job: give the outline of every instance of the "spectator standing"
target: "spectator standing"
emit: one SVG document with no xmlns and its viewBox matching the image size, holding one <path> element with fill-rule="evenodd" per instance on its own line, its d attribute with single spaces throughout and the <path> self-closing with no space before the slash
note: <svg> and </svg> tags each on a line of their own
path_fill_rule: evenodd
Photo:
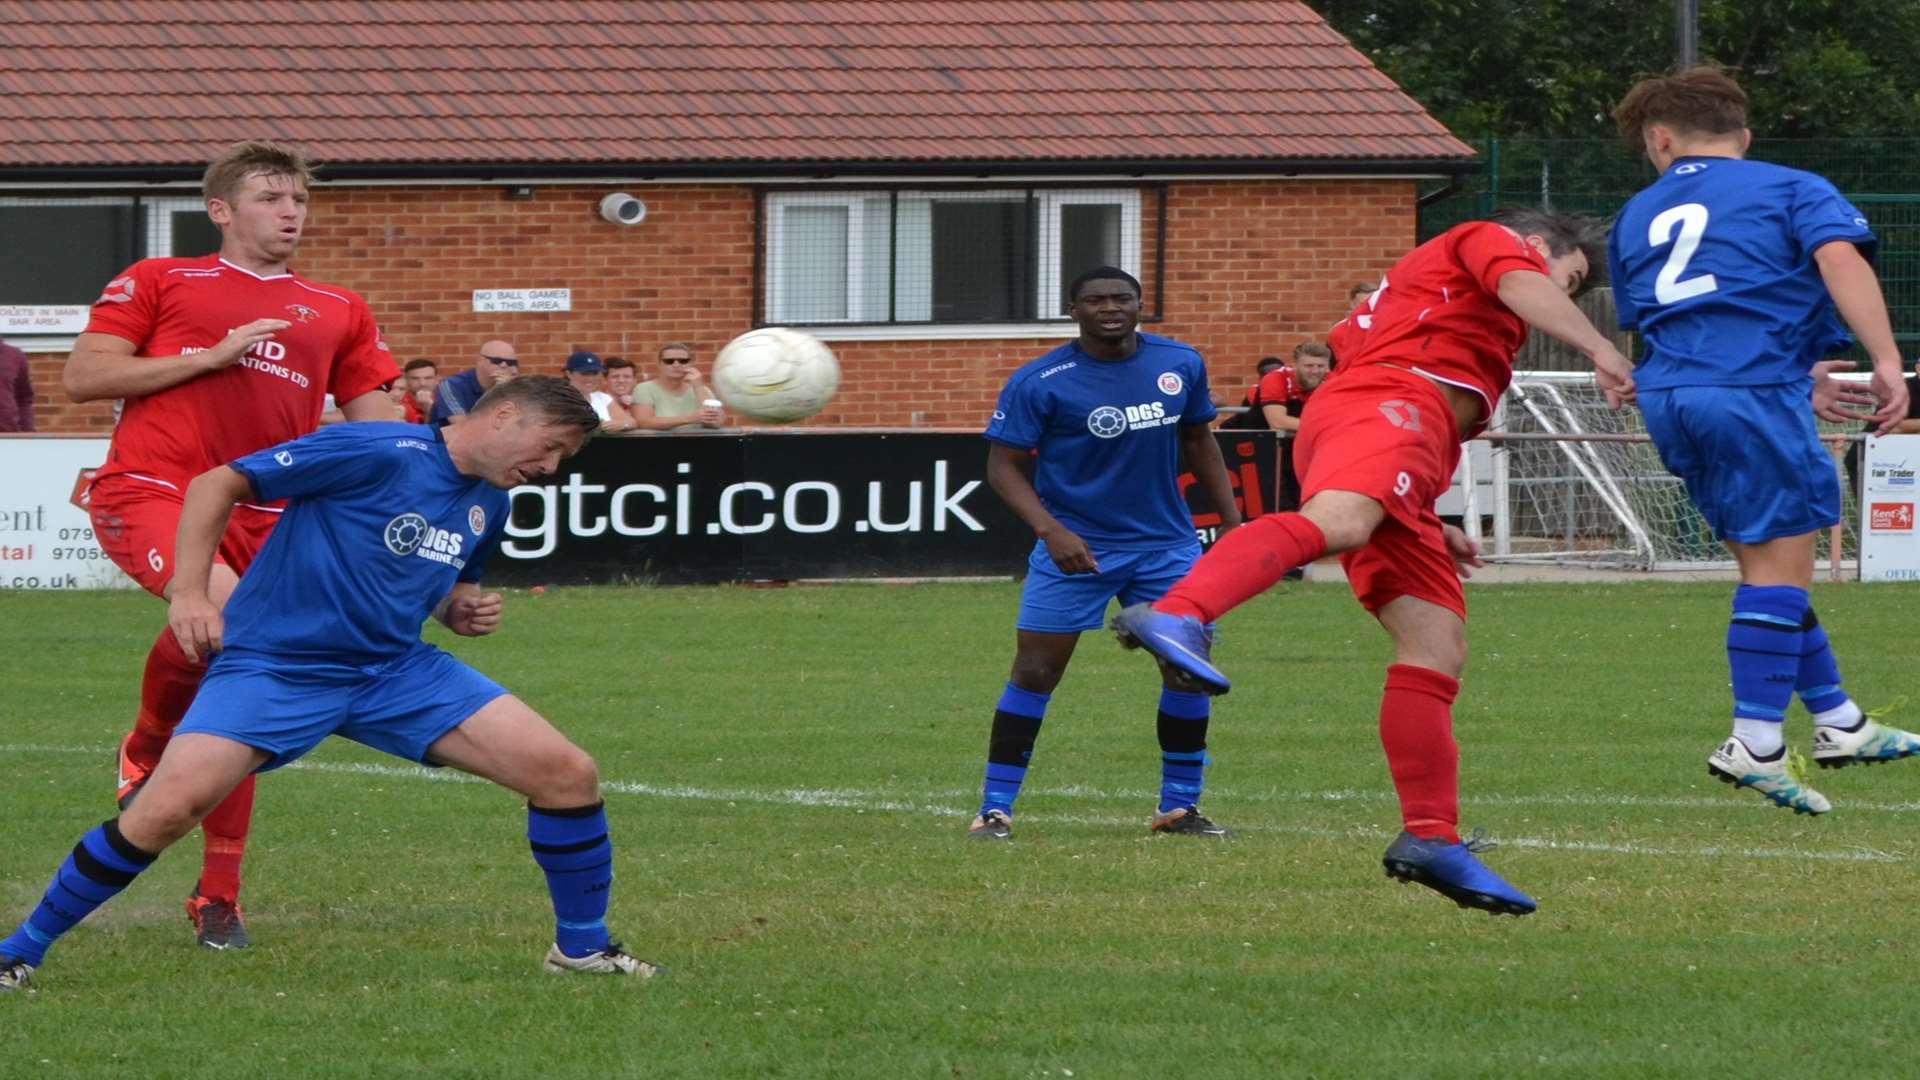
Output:
<svg viewBox="0 0 1920 1080">
<path fill-rule="evenodd" d="M 415 358 L 403 367 L 403 380 L 405 392 L 404 407 L 404 420 L 410 423 L 426 423 L 434 405 L 434 396 L 438 382 L 437 367 L 433 360 Z"/>
<path fill-rule="evenodd" d="M 1240 430 L 1264 430 L 1268 427 L 1259 403 L 1259 389 L 1261 381 L 1270 373 L 1285 367 L 1285 361 L 1277 356 L 1264 356 L 1256 365 L 1256 383 L 1245 392 L 1240 403 L 1243 411 L 1230 415 L 1222 413 L 1222 421 L 1218 426 L 1223 429 Z"/>
<path fill-rule="evenodd" d="M 513 344 L 497 339 L 483 342 L 473 368 L 438 381 L 430 417 L 433 422 L 443 426 L 462 419 L 487 389 L 518 374 L 520 362 Z"/>
<path fill-rule="evenodd" d="M 23 351 L 0 340 L 0 432 L 31 432 L 35 430 L 34 407 L 34 393 L 28 368 L 28 358 Z"/>
<path fill-rule="evenodd" d="M 565 375 L 568 382 L 585 397 L 601 421 L 600 430 L 608 433 L 632 430 L 634 426 L 630 413 L 606 388 L 606 365 L 596 353 L 582 350 L 569 355 L 565 365 Z"/>
<path fill-rule="evenodd" d="M 633 404 L 633 393 L 638 381 L 638 374 L 632 362 L 620 357 L 606 357 L 605 361 L 606 369 L 607 390 L 620 405 L 630 410 Z"/>
<path fill-rule="evenodd" d="M 705 403 L 713 399 L 694 361 L 691 345 L 681 342 L 673 342 L 661 348 L 655 377 L 634 389 L 632 415 L 635 427 L 642 430 L 668 430 L 697 426 L 717 429 L 723 421 L 723 415 L 717 404 L 710 406 Z"/>
</svg>

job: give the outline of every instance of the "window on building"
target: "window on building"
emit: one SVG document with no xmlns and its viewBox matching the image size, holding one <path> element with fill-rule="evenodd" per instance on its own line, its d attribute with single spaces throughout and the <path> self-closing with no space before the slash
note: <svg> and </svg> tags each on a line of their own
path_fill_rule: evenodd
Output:
<svg viewBox="0 0 1920 1080">
<path fill-rule="evenodd" d="M 0 196 L 0 233 L 12 258 L 0 261 L 0 337 L 68 336 L 84 328 L 88 309 L 105 284 L 129 264 L 143 257 L 207 255 L 219 250 L 220 235 L 198 197 L 143 198 L 99 196 Z"/>
<path fill-rule="evenodd" d="M 1106 263 L 1141 275 L 1141 198 L 1135 189 L 1009 189 L 776 192 L 765 195 L 765 261 L 762 322 L 773 324 L 999 323 L 1065 319 L 1065 287 L 1082 269 Z"/>
</svg>

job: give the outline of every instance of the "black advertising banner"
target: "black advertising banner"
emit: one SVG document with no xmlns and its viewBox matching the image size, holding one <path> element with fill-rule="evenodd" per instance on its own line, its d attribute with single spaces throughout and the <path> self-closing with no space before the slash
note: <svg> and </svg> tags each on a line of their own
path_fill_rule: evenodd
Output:
<svg viewBox="0 0 1920 1080">
<path fill-rule="evenodd" d="M 797 432 L 594 439 L 552 479 L 514 489 L 508 536 L 487 567 L 488 580 L 509 584 L 565 584 L 635 582 L 686 583 L 815 578 L 1013 576 L 1022 571 L 1034 537 L 985 484 L 987 444 L 978 434 L 910 432 L 868 433 Z M 1250 516 L 1273 508 L 1277 443 L 1271 431 L 1217 433 L 1238 500 Z M 1189 472 L 1179 478 L 1203 542 L 1209 542 L 1220 519 Z"/>
</svg>

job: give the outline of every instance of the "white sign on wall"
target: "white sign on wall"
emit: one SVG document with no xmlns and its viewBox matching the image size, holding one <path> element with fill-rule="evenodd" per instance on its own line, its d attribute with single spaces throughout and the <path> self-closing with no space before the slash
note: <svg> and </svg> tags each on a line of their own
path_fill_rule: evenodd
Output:
<svg viewBox="0 0 1920 1080">
<path fill-rule="evenodd" d="M 19 335 L 50 334 L 70 334 L 84 331 L 89 321 L 90 309 L 89 305 L 0 305 L 0 337 Z"/>
<path fill-rule="evenodd" d="M 473 311 L 477 313 L 486 312 L 543 312 L 571 310 L 571 288 L 537 288 L 533 289 L 477 289 L 473 291 Z"/>
<path fill-rule="evenodd" d="M 132 587 L 134 583 L 107 558 L 95 539 L 91 520 L 79 501 L 92 471 L 105 462 L 110 439 L 100 438 L 0 437 L 0 470 L 9 478 L 0 491 L 0 590 Z"/>
<path fill-rule="evenodd" d="M 1870 437 L 1865 441 L 1859 527 L 1861 580 L 1866 581 L 1920 580 L 1920 531 L 1916 530 L 1916 503 L 1920 501 L 1920 485 L 1915 482 L 1920 469 L 1920 435 Z"/>
</svg>

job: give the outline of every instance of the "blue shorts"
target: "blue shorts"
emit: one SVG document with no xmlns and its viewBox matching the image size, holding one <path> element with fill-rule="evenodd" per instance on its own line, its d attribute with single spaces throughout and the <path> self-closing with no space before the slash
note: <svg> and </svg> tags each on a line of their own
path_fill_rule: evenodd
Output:
<svg viewBox="0 0 1920 1080">
<path fill-rule="evenodd" d="M 333 733 L 406 760 L 432 765 L 426 758 L 428 747 L 507 690 L 439 648 L 422 643 L 395 660 L 365 666 L 306 663 L 229 649 L 217 655 L 177 732 L 215 735 L 266 751 L 271 756 L 260 771 L 277 768 L 298 759 Z"/>
<path fill-rule="evenodd" d="M 1171 548 L 1141 551 L 1093 550 L 1100 573 L 1067 575 L 1060 571 L 1049 555 L 1044 542 L 1037 542 L 1029 558 L 1029 572 L 1024 584 L 1017 629 L 1050 633 L 1072 633 L 1103 628 L 1109 602 L 1117 597 L 1123 606 L 1157 600 L 1185 575 L 1202 553 L 1198 540 Z"/>
<path fill-rule="evenodd" d="M 1820 441 L 1810 403 L 1810 382 L 1753 386 L 1693 386 L 1641 391 L 1637 397 L 1649 432 L 1667 470 L 1684 480 L 1692 500 L 1719 539 L 1748 544 L 1816 532 L 1840 521 L 1841 497 L 1835 462 Z"/>
</svg>

